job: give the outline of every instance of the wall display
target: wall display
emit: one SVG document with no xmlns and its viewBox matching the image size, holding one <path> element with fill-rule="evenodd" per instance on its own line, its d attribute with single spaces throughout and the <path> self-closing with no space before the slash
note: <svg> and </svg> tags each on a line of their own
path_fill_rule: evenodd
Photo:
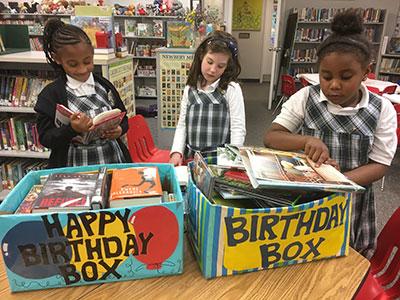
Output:
<svg viewBox="0 0 400 300">
<path fill-rule="evenodd" d="M 179 119 L 180 105 L 182 95 L 186 83 L 193 57 L 193 53 L 173 53 L 160 53 L 159 68 L 160 75 L 159 76 L 161 92 L 160 97 L 159 117 L 161 118 L 161 128 L 175 128 Z"/>
<path fill-rule="evenodd" d="M 232 28 L 234 30 L 248 30 L 257 31 L 261 30 L 262 8 L 263 1 L 259 0 L 234 0 L 233 5 Z"/>
</svg>

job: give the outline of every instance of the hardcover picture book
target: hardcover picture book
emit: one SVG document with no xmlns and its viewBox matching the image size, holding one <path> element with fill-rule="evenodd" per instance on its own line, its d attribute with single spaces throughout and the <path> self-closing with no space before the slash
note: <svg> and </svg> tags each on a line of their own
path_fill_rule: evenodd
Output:
<svg viewBox="0 0 400 300">
<path fill-rule="evenodd" d="M 315 163 L 308 158 L 305 154 L 296 152 L 282 151 L 259 147 L 241 147 L 240 152 L 244 165 L 253 187 L 257 188 L 261 187 L 265 188 L 284 189 L 315 190 L 319 190 L 339 192 L 351 192 L 362 191 L 365 189 L 348 179 L 331 165 L 323 164 L 319 167 L 315 167 Z"/>
<path fill-rule="evenodd" d="M 108 130 L 117 126 L 122 120 L 125 115 L 125 112 L 121 112 L 121 110 L 116 108 L 108 111 L 103 112 L 97 115 L 93 119 L 93 124 L 92 129 L 88 132 L 82 134 L 76 138 L 76 141 L 84 144 L 88 144 L 93 141 L 97 139 L 101 138 L 104 131 Z M 55 126 L 60 127 L 63 125 L 68 125 L 70 122 L 70 117 L 74 112 L 69 109 L 61 104 L 57 104 L 55 118 Z"/>
<path fill-rule="evenodd" d="M 32 213 L 32 210 L 35 202 L 37 198 L 43 187 L 42 185 L 34 185 L 21 203 L 18 208 L 15 212 L 15 214 L 21 214 Z"/>
<path fill-rule="evenodd" d="M 54 173 L 50 174 L 45 182 L 41 191 L 37 197 L 33 206 L 32 212 L 64 211 L 85 210 L 91 209 L 91 203 L 93 198 L 99 206 L 104 202 L 101 198 L 107 196 L 103 194 L 104 179 L 106 180 L 105 174 L 107 173 L 106 167 L 102 167 L 98 172 L 93 172 L 89 174 L 85 173 Z"/>
<path fill-rule="evenodd" d="M 187 22 L 179 21 L 167 21 L 167 46 L 174 48 L 191 48 L 194 38 L 193 37 L 193 32 L 191 24 Z"/>
<path fill-rule="evenodd" d="M 132 205 L 140 205 L 161 203 L 163 193 L 159 173 L 157 167 L 151 167 L 138 167 L 113 170 L 110 193 L 110 207 L 120 207 Z"/>
</svg>

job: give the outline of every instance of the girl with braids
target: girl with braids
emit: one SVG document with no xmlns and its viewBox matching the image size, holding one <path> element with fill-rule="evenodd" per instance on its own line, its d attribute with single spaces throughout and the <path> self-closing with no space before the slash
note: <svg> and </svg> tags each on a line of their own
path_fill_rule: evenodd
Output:
<svg viewBox="0 0 400 300">
<path fill-rule="evenodd" d="M 180 115 L 171 151 L 170 162 L 176 165 L 181 165 L 184 159 L 191 159 L 195 151 L 201 151 L 204 156 L 214 155 L 217 147 L 229 143 L 239 146 L 243 145 L 246 133 L 245 124 L 245 115 L 243 95 L 240 86 L 236 81 L 241 69 L 238 58 L 238 48 L 236 40 L 228 33 L 220 31 L 215 31 L 206 37 L 196 50 L 182 99 Z"/>
<path fill-rule="evenodd" d="M 48 63 L 58 72 L 59 76 L 56 80 L 45 87 L 38 96 L 38 100 L 34 108 L 37 113 L 37 127 L 41 144 L 51 149 L 49 167 L 75 166 L 108 163 L 118 163 L 130 161 L 129 151 L 119 138 L 128 131 L 128 124 L 126 115 L 119 125 L 103 134 L 102 138 L 85 145 L 79 142 L 78 134 L 92 130 L 92 118 L 101 112 L 110 110 L 117 107 L 122 111 L 126 111 L 118 93 L 115 88 L 109 81 L 102 77 L 92 73 L 94 67 L 93 60 L 94 50 L 90 40 L 86 33 L 78 27 L 64 23 L 58 19 L 49 19 L 44 28 L 43 46 Z M 70 119 L 70 125 L 55 126 L 55 118 L 56 106 L 59 102 L 74 112 Z"/>
<path fill-rule="evenodd" d="M 397 125 L 395 110 L 389 101 L 369 92 L 363 83 L 370 71 L 371 55 L 371 45 L 363 34 L 363 26 L 361 16 L 354 10 L 347 10 L 334 17 L 331 27 L 333 32 L 317 49 L 320 85 L 306 87 L 298 91 L 282 106 L 282 110 L 265 135 L 264 142 L 265 146 L 285 150 L 302 150 L 318 165 L 326 163 L 336 166 L 350 179 L 366 188 L 366 192 L 353 195 L 350 235 L 350 245 L 368 258 L 373 254 L 376 242 L 375 206 L 372 186 L 373 182 L 383 177 L 391 163 L 397 147 L 396 129 Z"/>
</svg>

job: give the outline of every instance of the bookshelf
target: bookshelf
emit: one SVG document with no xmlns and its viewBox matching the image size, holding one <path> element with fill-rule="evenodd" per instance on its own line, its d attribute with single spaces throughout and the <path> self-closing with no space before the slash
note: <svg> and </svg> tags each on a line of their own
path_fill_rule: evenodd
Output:
<svg viewBox="0 0 400 300">
<path fill-rule="evenodd" d="M 46 167 L 46 159 L 50 156 L 50 151 L 39 144 L 35 121 L 33 108 L 36 102 L 38 94 L 47 82 L 54 78 L 54 72 L 49 68 L 43 51 L 28 51 L 10 54 L 0 55 L 0 172 L 2 180 L 0 184 L 0 191 L 10 189 L 30 170 L 42 169 Z M 135 112 L 134 89 L 134 79 L 133 75 L 134 69 L 132 57 L 108 59 L 100 55 L 94 55 L 94 61 L 95 65 L 94 72 L 100 74 L 110 80 L 118 91 L 128 111 L 128 116 L 132 116 Z"/>
<path fill-rule="evenodd" d="M 132 16 L 118 15 L 114 15 L 114 21 L 119 30 L 123 35 L 129 54 L 133 55 L 133 58 L 136 65 L 135 80 L 136 84 L 135 89 L 135 98 L 138 104 L 146 106 L 157 103 L 158 91 L 156 81 L 156 49 L 167 46 L 166 30 L 168 21 L 177 19 L 177 16 L 159 16 L 137 15 Z"/>
<path fill-rule="evenodd" d="M 20 14 L 0 13 L 0 24 L 28 25 L 29 34 L 30 50 L 35 51 L 43 51 L 43 31 L 45 22 L 50 18 L 59 18 L 65 23 L 70 23 L 70 15 L 66 14 L 37 14 L 39 13 L 31 14 Z"/>
<path fill-rule="evenodd" d="M 331 22 L 335 14 L 344 9 L 338 8 L 295 8 L 290 11 L 287 23 L 287 29 L 284 44 L 284 52 L 281 65 L 285 73 L 289 73 L 293 76 L 300 73 L 318 73 L 316 51 L 318 46 L 330 33 Z M 379 70 L 379 59 L 380 47 L 382 43 L 386 16 L 386 10 L 380 9 L 366 8 L 368 9 L 360 9 L 364 19 L 365 34 L 372 44 L 374 53 L 373 68 L 376 74 Z"/>
<path fill-rule="evenodd" d="M 390 81 L 396 83 L 400 82 L 400 54 L 382 54 L 381 57 L 380 69 L 379 74 L 378 76 L 380 80 Z"/>
</svg>

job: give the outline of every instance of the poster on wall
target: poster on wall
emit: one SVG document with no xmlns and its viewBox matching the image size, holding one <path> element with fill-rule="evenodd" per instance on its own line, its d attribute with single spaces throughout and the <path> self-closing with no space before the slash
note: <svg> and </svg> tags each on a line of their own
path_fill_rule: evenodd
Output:
<svg viewBox="0 0 400 300">
<path fill-rule="evenodd" d="M 262 6 L 262 0 L 233 0 L 232 30 L 240 30 L 259 31 L 261 30 Z"/>
<path fill-rule="evenodd" d="M 179 120 L 180 104 L 183 92 L 188 76 L 193 57 L 192 53 L 181 53 L 160 53 L 160 68 L 159 72 L 160 90 L 160 99 L 159 116 L 161 119 L 161 128 L 175 128 Z"/>
</svg>

